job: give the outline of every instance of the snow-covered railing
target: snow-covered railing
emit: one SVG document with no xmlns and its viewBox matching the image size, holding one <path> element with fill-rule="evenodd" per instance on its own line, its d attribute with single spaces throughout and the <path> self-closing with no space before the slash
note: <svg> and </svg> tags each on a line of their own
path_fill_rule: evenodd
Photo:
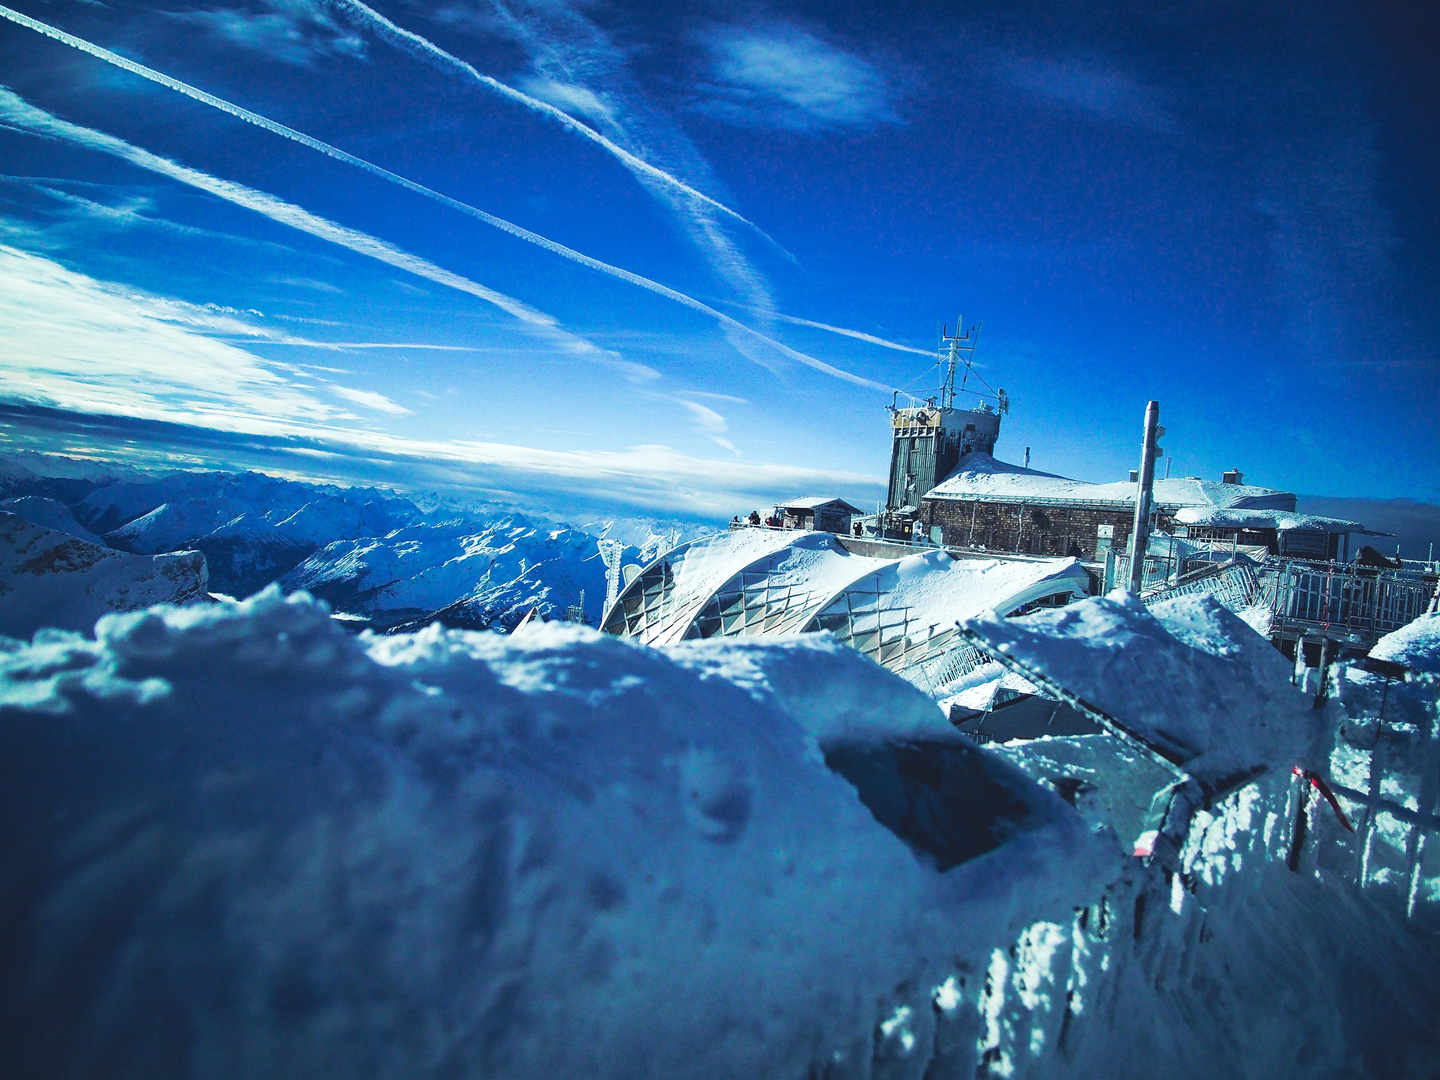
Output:
<svg viewBox="0 0 1440 1080">
<path fill-rule="evenodd" d="M 1346 634 L 1373 641 L 1423 615 L 1434 591 L 1434 582 L 1415 572 L 1366 568 L 1351 564 L 1313 563 L 1270 557 L 1263 561 L 1258 601 L 1271 609 L 1275 618 L 1274 629 Z"/>
<path fill-rule="evenodd" d="M 1340 805 L 1356 819 L 1353 836 L 1331 828 L 1321 841 L 1333 850 L 1325 860 L 1365 891 L 1397 883 L 1407 918 L 1415 918 L 1418 907 L 1435 902 L 1433 852 L 1429 863 L 1431 887 L 1426 889 L 1426 846 L 1440 830 L 1436 799 L 1440 794 L 1440 675 L 1404 669 L 1398 665 L 1363 662 L 1337 665 L 1334 684 L 1352 713 L 1350 722 L 1340 728 L 1332 756 L 1329 785 Z M 1309 809 L 1313 814 L 1318 797 L 1308 791 Z M 1377 704 L 1375 685 L 1381 679 Z"/>
<path fill-rule="evenodd" d="M 1238 610 L 1250 605 L 1254 600 L 1258 584 L 1258 576 L 1254 567 L 1247 562 L 1234 561 L 1209 568 L 1188 576 L 1175 585 L 1160 588 L 1143 596 L 1144 602 L 1148 605 L 1159 601 L 1186 595 L 1210 595 L 1231 610 Z"/>
</svg>

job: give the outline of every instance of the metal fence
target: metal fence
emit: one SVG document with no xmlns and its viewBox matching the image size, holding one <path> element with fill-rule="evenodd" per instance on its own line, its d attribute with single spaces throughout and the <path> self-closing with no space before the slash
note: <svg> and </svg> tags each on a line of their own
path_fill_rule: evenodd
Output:
<svg viewBox="0 0 1440 1080">
<path fill-rule="evenodd" d="M 1316 631 L 1323 634 L 1353 636 L 1370 642 L 1413 621 L 1425 612 L 1436 589 L 1435 579 L 1417 571 L 1372 569 L 1351 564 L 1322 564 L 1271 558 L 1265 560 L 1261 567 L 1259 601 L 1272 610 L 1275 630 Z"/>
<path fill-rule="evenodd" d="M 1372 890 L 1383 884 L 1398 888 L 1407 918 L 1414 918 L 1419 904 L 1433 905 L 1440 897 L 1432 886 L 1440 871 L 1432 838 L 1440 829 L 1436 803 L 1440 790 L 1440 675 L 1409 671 L 1397 679 L 1388 673 L 1377 716 L 1359 716 L 1359 725 L 1346 725 L 1339 734 L 1348 757 L 1358 758 L 1366 774 L 1365 791 L 1333 780 L 1329 784 L 1340 803 L 1358 818 L 1348 855 L 1344 849 L 1330 862 L 1362 890 Z M 1410 714 L 1386 715 L 1386 702 L 1400 692 L 1396 684 L 1404 685 L 1409 697 Z M 1313 809 L 1324 816 L 1315 791 L 1305 790 Z M 1340 836 L 1332 831 L 1331 842 L 1338 847 Z M 1427 867 L 1427 846 L 1432 849 Z"/>
<path fill-rule="evenodd" d="M 1428 610 L 1436 591 L 1436 575 L 1420 571 L 1370 568 L 1354 564 L 1324 563 L 1270 556 L 1255 561 L 1243 557 L 1175 579 L 1173 562 L 1163 557 L 1146 556 L 1142 594 L 1147 604 L 1183 595 L 1209 594 L 1233 611 L 1248 606 L 1263 606 L 1272 613 L 1271 633 L 1293 637 L 1309 634 L 1371 642 L 1413 621 Z M 1107 570 L 1107 581 L 1121 582 L 1128 576 L 1128 556 L 1117 552 Z"/>
</svg>

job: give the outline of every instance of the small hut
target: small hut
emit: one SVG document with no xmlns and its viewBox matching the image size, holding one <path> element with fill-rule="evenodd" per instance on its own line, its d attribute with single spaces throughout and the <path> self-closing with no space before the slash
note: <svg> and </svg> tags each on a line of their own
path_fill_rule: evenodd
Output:
<svg viewBox="0 0 1440 1080">
<path fill-rule="evenodd" d="M 850 534 L 852 517 L 863 514 L 862 510 L 839 498 L 827 497 L 804 497 L 775 505 L 775 516 L 784 528 L 824 531 L 845 535 Z"/>
</svg>

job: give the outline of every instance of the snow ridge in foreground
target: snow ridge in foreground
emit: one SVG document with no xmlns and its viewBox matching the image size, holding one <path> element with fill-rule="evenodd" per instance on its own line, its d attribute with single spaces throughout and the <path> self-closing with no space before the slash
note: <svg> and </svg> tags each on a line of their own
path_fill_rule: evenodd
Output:
<svg viewBox="0 0 1440 1080">
<path fill-rule="evenodd" d="M 94 640 L 49 631 L 0 655 L 0 755 L 14 770 L 0 790 L 0 922 L 0 1051 L 10 1074 L 595 1077 L 803 1076 L 819 1067 L 864 1076 L 888 1039 L 902 1057 L 931 1044 L 932 991 L 1040 918 L 1067 918 L 1077 895 L 1096 895 L 1115 863 L 1067 806 L 1004 766 L 984 765 L 1024 810 L 993 849 L 946 872 L 878 822 L 848 782 L 825 765 L 831 749 L 895 739 L 930 742 L 969 762 L 989 761 L 951 730 L 930 701 L 862 656 L 822 638 L 776 643 L 701 642 L 656 651 L 572 627 L 544 625 L 515 638 L 438 629 L 387 638 L 346 636 L 317 602 L 271 590 L 241 604 L 154 610 L 102 619 Z"/>
</svg>

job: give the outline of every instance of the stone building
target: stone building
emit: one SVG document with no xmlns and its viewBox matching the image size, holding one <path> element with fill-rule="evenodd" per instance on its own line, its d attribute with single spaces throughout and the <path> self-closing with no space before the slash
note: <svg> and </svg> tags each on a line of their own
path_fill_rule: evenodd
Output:
<svg viewBox="0 0 1440 1080">
<path fill-rule="evenodd" d="M 1133 524 L 1136 485 L 1133 481 L 1093 484 L 1004 463 L 982 452 L 967 454 L 952 473 L 923 497 L 915 515 L 916 535 L 937 544 L 1046 556 L 1074 555 L 1087 561 L 1103 560 L 1106 548 L 1124 549 Z M 1263 547 L 1275 554 L 1294 554 L 1312 558 L 1339 558 L 1347 535 L 1362 528 L 1356 523 L 1296 514 L 1294 493 L 1242 484 L 1234 471 L 1218 482 L 1194 477 L 1155 480 L 1156 530 Z"/>
</svg>

